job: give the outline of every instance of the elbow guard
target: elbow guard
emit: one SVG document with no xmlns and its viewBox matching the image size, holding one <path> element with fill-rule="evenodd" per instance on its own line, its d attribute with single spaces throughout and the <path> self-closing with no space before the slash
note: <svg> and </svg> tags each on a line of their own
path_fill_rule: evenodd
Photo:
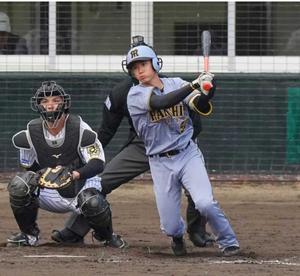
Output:
<svg viewBox="0 0 300 276">
<path fill-rule="evenodd" d="M 193 92 L 188 102 L 190 109 L 202 115 L 203 115 L 207 116 L 211 114 L 212 110 L 212 104 L 207 100 L 207 96 L 206 96 L 202 94 L 199 91 L 195 90 L 199 93 L 195 93 Z"/>
</svg>

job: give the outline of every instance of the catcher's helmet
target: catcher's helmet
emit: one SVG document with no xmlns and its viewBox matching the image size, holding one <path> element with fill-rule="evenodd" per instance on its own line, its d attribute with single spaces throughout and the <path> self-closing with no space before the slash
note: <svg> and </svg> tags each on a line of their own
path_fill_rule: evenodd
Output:
<svg viewBox="0 0 300 276">
<path fill-rule="evenodd" d="M 122 61 L 122 65 L 123 71 L 124 71 L 130 74 L 130 72 L 134 62 L 139 61 L 152 60 L 152 64 L 153 68 L 156 72 L 160 71 L 162 67 L 162 59 L 157 57 L 156 53 L 155 52 L 151 47 L 144 43 L 139 43 L 141 44 L 130 49 L 126 57 L 126 58 L 127 59 Z"/>
<path fill-rule="evenodd" d="M 70 95 L 65 93 L 64 89 L 54 81 L 46 81 L 42 83 L 41 87 L 37 90 L 35 94 L 31 99 L 31 107 L 33 111 L 39 112 L 41 116 L 44 121 L 53 123 L 57 122 L 60 117 L 61 117 L 63 113 L 68 113 L 71 103 L 71 99 Z M 51 96 L 58 96 L 62 97 L 63 101 L 63 103 L 58 106 L 56 110 L 52 111 L 48 111 L 40 104 L 42 99 L 46 97 L 50 97 Z"/>
</svg>

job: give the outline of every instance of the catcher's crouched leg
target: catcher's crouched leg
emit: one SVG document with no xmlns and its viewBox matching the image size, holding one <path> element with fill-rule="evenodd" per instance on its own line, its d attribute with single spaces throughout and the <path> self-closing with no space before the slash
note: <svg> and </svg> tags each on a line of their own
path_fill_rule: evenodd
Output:
<svg viewBox="0 0 300 276">
<path fill-rule="evenodd" d="M 62 244 L 79 244 L 84 243 L 84 238 L 91 228 L 87 220 L 82 214 L 72 213 L 65 223 L 65 228 L 61 230 L 53 230 L 52 233 L 51 238 L 55 241 Z"/>
<path fill-rule="evenodd" d="M 39 234 L 39 229 L 36 223 L 39 205 L 37 196 L 33 193 L 37 190 L 37 182 L 34 172 L 29 171 L 27 172 L 18 174 L 12 179 L 8 185 L 8 189 L 11 207 L 17 223 L 21 231 L 21 233 L 14 234 L 8 238 L 8 246 L 14 245 L 19 246 L 35 246 L 38 244 Z"/>
<path fill-rule="evenodd" d="M 91 228 L 93 228 L 94 232 L 93 236 L 99 241 L 103 241 L 105 245 L 118 248 L 124 248 L 126 245 L 126 243 L 120 236 L 113 233 L 112 220 L 111 210 L 109 204 L 104 196 L 97 189 L 93 188 L 89 188 L 82 191 L 78 196 L 78 205 L 80 209 L 82 214 L 87 220 Z"/>
<path fill-rule="evenodd" d="M 199 247 L 203 247 L 212 245 L 215 240 L 212 234 L 208 233 L 206 230 L 206 225 L 207 221 L 205 217 L 201 215 L 199 211 L 195 208 L 195 205 L 190 195 L 186 190 L 185 194 L 187 198 L 188 202 L 186 213 L 187 225 L 187 231 L 190 239 L 195 246 Z"/>
</svg>

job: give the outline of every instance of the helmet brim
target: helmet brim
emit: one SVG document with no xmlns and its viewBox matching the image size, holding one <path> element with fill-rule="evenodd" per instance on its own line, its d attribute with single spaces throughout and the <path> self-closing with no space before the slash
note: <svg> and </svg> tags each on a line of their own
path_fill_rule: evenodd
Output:
<svg viewBox="0 0 300 276">
<path fill-rule="evenodd" d="M 130 69 L 133 65 L 135 62 L 140 61 L 144 61 L 151 60 L 151 58 L 149 57 L 139 57 L 137 58 L 136 58 L 130 62 L 127 66 L 127 69 Z"/>
</svg>

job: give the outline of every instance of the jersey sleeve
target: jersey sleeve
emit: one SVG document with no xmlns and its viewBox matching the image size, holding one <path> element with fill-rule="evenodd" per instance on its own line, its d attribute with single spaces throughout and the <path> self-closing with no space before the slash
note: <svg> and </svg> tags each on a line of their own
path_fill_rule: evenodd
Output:
<svg viewBox="0 0 300 276">
<path fill-rule="evenodd" d="M 28 168 L 30 168 L 34 163 L 36 159 L 36 154 L 34 150 L 32 149 L 21 149 L 23 148 L 19 149 L 19 158 L 20 166 L 27 169 Z"/>
<path fill-rule="evenodd" d="M 30 141 L 28 133 L 28 130 L 24 130 L 15 134 L 12 138 L 12 142 L 15 148 L 19 149 L 19 160 L 20 166 L 27 169 L 31 167 L 34 163 L 36 160 L 36 153 Z"/>
<path fill-rule="evenodd" d="M 153 89 L 153 87 L 144 87 L 140 85 L 139 85 L 132 87 L 129 92 L 127 99 L 127 103 L 130 114 L 134 114 L 139 115 L 137 114 L 145 113 L 145 111 L 151 110 L 150 105 L 150 99 Z"/>
<path fill-rule="evenodd" d="M 89 127 L 89 125 L 82 121 L 81 122 L 81 131 L 88 130 L 95 134 L 95 139 L 89 143 L 87 144 L 82 145 L 82 143 L 79 147 L 79 151 L 82 158 L 82 160 L 84 163 L 88 163 L 90 160 L 95 159 L 99 159 L 105 162 L 105 156 L 103 148 L 101 143 L 98 138 L 97 134 Z"/>
</svg>

